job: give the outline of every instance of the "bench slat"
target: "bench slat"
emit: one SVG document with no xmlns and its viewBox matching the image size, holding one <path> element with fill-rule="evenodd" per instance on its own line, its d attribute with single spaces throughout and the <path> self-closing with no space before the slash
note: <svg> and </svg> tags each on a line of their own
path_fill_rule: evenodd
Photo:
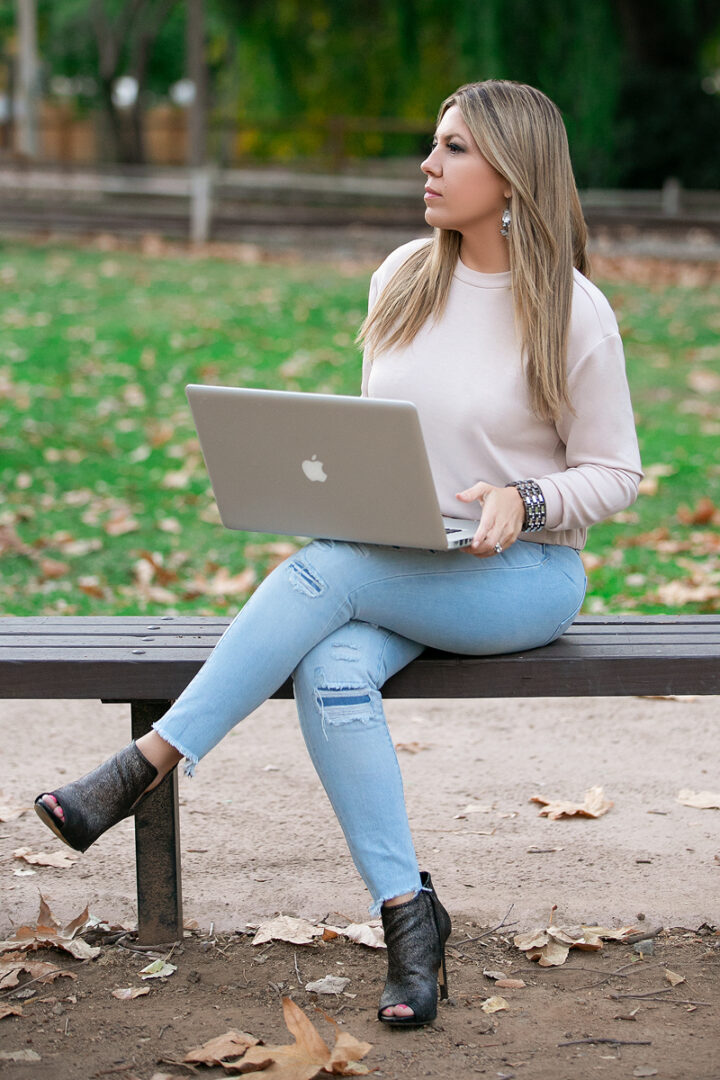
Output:
<svg viewBox="0 0 720 1080">
<path fill-rule="evenodd" d="M 658 616 L 582 616 L 560 640 L 544 648 L 493 657 L 460 657 L 430 649 L 386 685 L 387 697 L 613 696 L 627 694 L 720 694 L 720 616 Z M 230 620 L 192 616 L 62 617 L 7 618 L 0 620 L 0 697 L 31 698 L 90 698 L 145 701 L 169 700 L 178 696 L 200 667 Z M 275 696 L 292 696 L 288 683 Z"/>
</svg>

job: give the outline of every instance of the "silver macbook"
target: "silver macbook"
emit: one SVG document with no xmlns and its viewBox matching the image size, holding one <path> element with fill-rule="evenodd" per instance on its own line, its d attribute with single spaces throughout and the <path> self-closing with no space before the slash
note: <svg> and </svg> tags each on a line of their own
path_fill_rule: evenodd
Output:
<svg viewBox="0 0 720 1080">
<path fill-rule="evenodd" d="M 441 516 L 416 407 L 412 403 L 345 396 L 194 385 L 187 386 L 187 394 L 222 523 L 231 529 L 439 550 L 468 546 L 477 528 L 477 522 Z"/>
</svg>

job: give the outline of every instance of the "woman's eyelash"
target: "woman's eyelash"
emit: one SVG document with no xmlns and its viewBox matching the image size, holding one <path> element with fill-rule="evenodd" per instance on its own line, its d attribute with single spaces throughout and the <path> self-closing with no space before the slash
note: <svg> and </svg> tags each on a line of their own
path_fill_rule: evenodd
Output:
<svg viewBox="0 0 720 1080">
<path fill-rule="evenodd" d="M 446 148 L 453 153 L 463 153 L 465 148 L 454 142 L 449 142 L 446 144 Z M 431 144 L 431 151 L 435 150 L 439 144 L 438 140 L 434 140 Z"/>
</svg>

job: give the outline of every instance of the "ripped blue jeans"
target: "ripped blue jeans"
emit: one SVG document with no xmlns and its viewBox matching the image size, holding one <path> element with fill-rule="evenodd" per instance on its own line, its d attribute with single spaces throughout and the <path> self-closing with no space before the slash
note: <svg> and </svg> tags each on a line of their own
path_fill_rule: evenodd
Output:
<svg viewBox="0 0 720 1080">
<path fill-rule="evenodd" d="M 373 898 L 372 912 L 377 913 L 384 899 L 420 890 L 419 871 L 406 813 L 402 781 L 394 748 L 385 720 L 380 689 L 386 680 L 429 647 L 471 655 L 490 655 L 536 648 L 561 635 L 576 617 L 584 597 L 585 577 L 579 553 L 570 547 L 518 541 L 501 554 L 480 560 L 463 551 L 438 552 L 316 540 L 274 570 L 262 583 L 221 638 L 206 664 L 154 729 L 187 758 L 187 772 L 240 721 L 260 705 L 292 674 L 299 718 L 308 750 L 343 830 L 354 861 Z"/>
</svg>

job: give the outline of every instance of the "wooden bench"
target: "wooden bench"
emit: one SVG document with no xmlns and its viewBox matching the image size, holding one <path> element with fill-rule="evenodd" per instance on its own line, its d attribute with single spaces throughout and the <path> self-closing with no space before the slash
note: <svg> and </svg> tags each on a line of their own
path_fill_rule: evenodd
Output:
<svg viewBox="0 0 720 1080">
<path fill-rule="evenodd" d="M 465 657 L 429 650 L 385 684 L 384 695 L 389 698 L 480 698 L 620 696 L 685 694 L 704 695 L 720 694 L 720 615 L 662 616 L 582 616 L 562 638 L 549 646 L 526 652 L 485 658 Z M 143 736 L 176 698 L 201 666 L 228 623 L 228 619 L 188 616 L 78 617 L 7 617 L 0 620 L 0 697 L 26 699 L 91 699 L 130 703 L 132 738 Z M 136 853 L 139 936 L 145 944 L 173 941 L 182 936 L 182 907 L 177 774 L 173 774 L 143 805 L 136 816 Z M 276 698 L 293 697 L 290 681 L 278 690 Z"/>
</svg>

